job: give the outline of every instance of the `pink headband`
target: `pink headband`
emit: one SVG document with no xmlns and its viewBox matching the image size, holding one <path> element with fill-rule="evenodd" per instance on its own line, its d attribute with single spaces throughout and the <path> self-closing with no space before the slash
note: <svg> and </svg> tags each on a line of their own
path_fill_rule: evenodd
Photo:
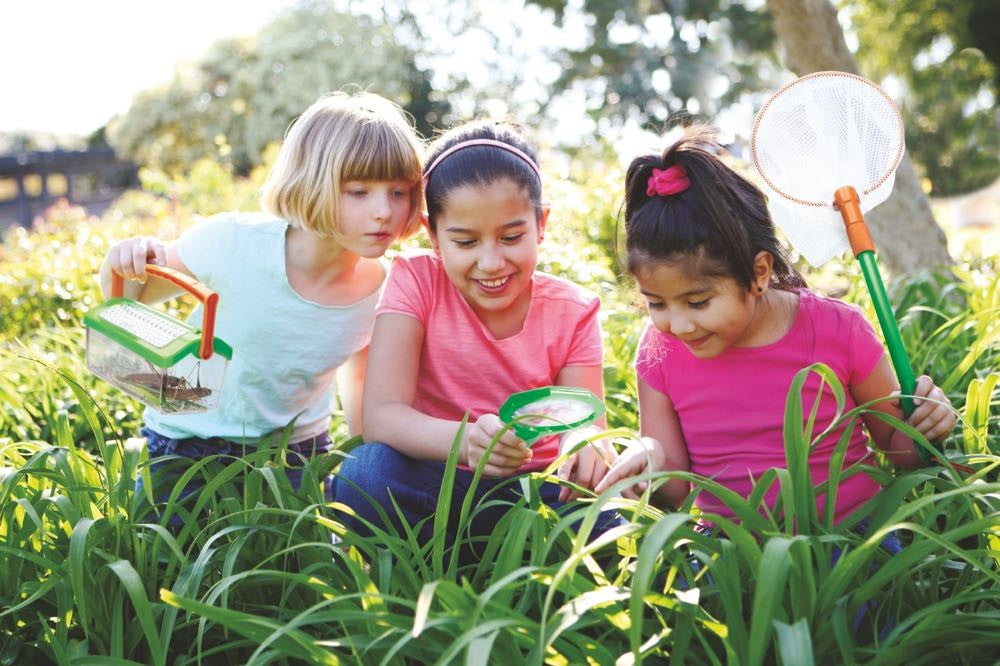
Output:
<svg viewBox="0 0 1000 666">
<path fill-rule="evenodd" d="M 539 169 L 531 157 L 521 150 L 507 143 L 490 139 L 473 139 L 461 142 L 447 149 L 436 158 L 427 169 L 423 177 L 423 184 L 425 188 L 432 172 L 445 158 L 458 151 L 465 148 L 477 146 L 491 146 L 503 149 L 516 155 L 529 165 L 540 182 L 541 178 Z"/>
<path fill-rule="evenodd" d="M 652 175 L 648 178 L 647 191 L 647 196 L 668 196 L 680 193 L 686 190 L 690 185 L 690 181 L 683 166 L 678 164 L 663 170 L 652 168 Z"/>
</svg>

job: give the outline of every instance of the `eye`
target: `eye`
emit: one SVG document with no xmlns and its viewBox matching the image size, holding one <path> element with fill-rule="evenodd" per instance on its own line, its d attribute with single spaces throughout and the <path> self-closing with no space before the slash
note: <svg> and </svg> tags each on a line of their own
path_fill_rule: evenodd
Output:
<svg viewBox="0 0 1000 666">
<path fill-rule="evenodd" d="M 525 235 L 524 231 L 516 234 L 505 235 L 501 237 L 501 241 L 508 244 L 514 244 L 521 240 Z"/>
<path fill-rule="evenodd" d="M 697 310 L 699 309 L 703 309 L 708 306 L 710 299 L 705 299 L 697 301 L 691 301 L 688 303 L 689 307 Z"/>
<path fill-rule="evenodd" d="M 360 188 L 350 188 L 347 192 L 349 196 L 356 197 L 362 197 L 367 194 L 367 190 Z"/>
<path fill-rule="evenodd" d="M 409 198 L 410 192 L 408 189 L 401 189 L 393 191 L 392 195 L 397 198 Z"/>
<path fill-rule="evenodd" d="M 647 301 L 646 305 L 649 310 L 660 310 L 665 309 L 665 303 L 659 302 Z"/>
<path fill-rule="evenodd" d="M 468 248 L 472 247 L 475 243 L 475 239 L 453 239 L 452 241 L 457 247 L 462 248 Z"/>
</svg>

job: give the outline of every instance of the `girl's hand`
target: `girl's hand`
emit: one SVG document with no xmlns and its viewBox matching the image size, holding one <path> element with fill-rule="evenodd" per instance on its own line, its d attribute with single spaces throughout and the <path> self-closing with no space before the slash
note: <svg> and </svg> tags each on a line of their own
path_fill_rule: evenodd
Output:
<svg viewBox="0 0 1000 666">
<path fill-rule="evenodd" d="M 166 245 L 157 239 L 142 237 L 135 237 L 120 242 L 114 245 L 109 249 L 106 260 L 112 271 L 120 275 L 127 280 L 138 280 L 142 283 L 146 282 L 148 276 L 146 270 L 147 262 L 160 266 L 166 265 Z"/>
<path fill-rule="evenodd" d="M 498 440 L 484 466 L 484 475 L 490 477 L 504 477 L 513 475 L 521 466 L 531 460 L 532 452 L 526 445 L 509 427 Z M 466 463 L 472 470 L 476 469 L 493 440 L 506 426 L 496 414 L 484 414 L 473 424 L 467 426 L 464 446 Z"/>
<path fill-rule="evenodd" d="M 563 463 L 557 473 L 558 477 L 592 490 L 600 480 L 608 473 L 609 466 L 613 464 L 615 456 L 608 442 L 603 440 L 587 443 Z M 560 447 L 561 453 L 572 449 L 589 434 L 593 434 L 597 430 L 590 429 L 580 432 L 569 432 L 563 437 Z M 565 486 L 560 489 L 559 501 L 567 501 L 577 498 L 581 494 Z"/>
<path fill-rule="evenodd" d="M 665 466 L 665 458 L 662 447 L 658 441 L 650 437 L 642 437 L 639 441 L 632 444 L 621 454 L 609 470 L 595 487 L 594 491 L 599 494 L 622 479 L 648 472 L 662 471 Z M 622 490 L 622 497 L 638 500 L 640 496 L 648 487 L 648 481 L 642 481 Z"/>
<path fill-rule="evenodd" d="M 948 435 L 952 430 L 957 420 L 955 413 L 947 396 L 933 381 L 929 376 L 924 375 L 918 378 L 914 394 L 915 409 L 906 421 L 932 442 Z"/>
</svg>

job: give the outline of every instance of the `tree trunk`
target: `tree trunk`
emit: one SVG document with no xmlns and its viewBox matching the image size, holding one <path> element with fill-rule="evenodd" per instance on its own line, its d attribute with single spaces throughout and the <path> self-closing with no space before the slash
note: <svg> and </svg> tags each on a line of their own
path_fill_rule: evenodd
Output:
<svg viewBox="0 0 1000 666">
<path fill-rule="evenodd" d="M 896 172 L 894 189 L 891 197 L 868 214 L 867 220 L 883 265 L 895 274 L 911 274 L 952 264 L 945 235 L 934 219 L 928 200 L 921 187 L 909 155 L 905 154 Z M 847 47 L 835 8 L 829 0 L 767 0 L 767 6 L 773 17 L 775 30 L 784 49 L 786 67 L 799 76 L 818 71 L 836 70 L 859 74 L 856 60 Z"/>
</svg>

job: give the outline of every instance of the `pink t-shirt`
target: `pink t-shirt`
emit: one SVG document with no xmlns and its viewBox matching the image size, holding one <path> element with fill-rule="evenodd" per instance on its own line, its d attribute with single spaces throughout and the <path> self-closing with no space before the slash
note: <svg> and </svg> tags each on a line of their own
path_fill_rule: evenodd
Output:
<svg viewBox="0 0 1000 666">
<path fill-rule="evenodd" d="M 731 347 L 715 358 L 697 360 L 680 341 L 649 326 L 640 344 L 636 362 L 637 373 L 649 386 L 669 396 L 678 414 L 693 472 L 712 478 L 746 498 L 765 470 L 786 467 L 783 439 L 785 402 L 794 374 L 816 361 L 829 365 L 847 391 L 845 411 L 856 407 L 848 388 L 867 378 L 885 353 L 873 329 L 858 308 L 801 289 L 798 311 L 790 331 L 778 342 L 758 347 Z M 864 472 L 840 480 L 835 517 L 838 521 L 877 492 L 880 486 Z M 827 481 L 830 458 L 847 424 L 840 426 L 813 449 L 809 460 L 814 485 Z M 812 434 L 819 434 L 836 416 L 836 401 L 828 386 L 824 388 Z M 864 429 L 855 425 L 843 466 L 847 467 L 869 456 Z M 702 489 L 695 502 L 702 510 L 726 516 L 734 515 L 718 498 Z M 821 384 L 817 374 L 811 372 L 803 390 L 803 407 L 807 418 Z M 779 487 L 776 482 L 765 497 L 772 507 Z M 821 518 L 825 503 L 825 494 L 817 498 Z"/>
<path fill-rule="evenodd" d="M 566 280 L 536 271 L 532 278 L 532 298 L 522 330 L 512 337 L 497 340 L 481 322 L 459 291 L 449 280 L 440 260 L 431 253 L 394 258 L 377 313 L 397 313 L 415 317 L 424 326 L 424 337 L 413 407 L 420 412 L 438 418 L 460 421 L 469 409 L 471 423 L 485 413 L 495 413 L 511 393 L 552 385 L 560 371 L 566 366 L 601 366 L 603 362 L 602 338 L 598 317 L 600 302 L 596 295 Z M 535 443 L 533 459 L 522 471 L 541 469 L 558 456 L 558 438 L 551 437 Z"/>
</svg>

